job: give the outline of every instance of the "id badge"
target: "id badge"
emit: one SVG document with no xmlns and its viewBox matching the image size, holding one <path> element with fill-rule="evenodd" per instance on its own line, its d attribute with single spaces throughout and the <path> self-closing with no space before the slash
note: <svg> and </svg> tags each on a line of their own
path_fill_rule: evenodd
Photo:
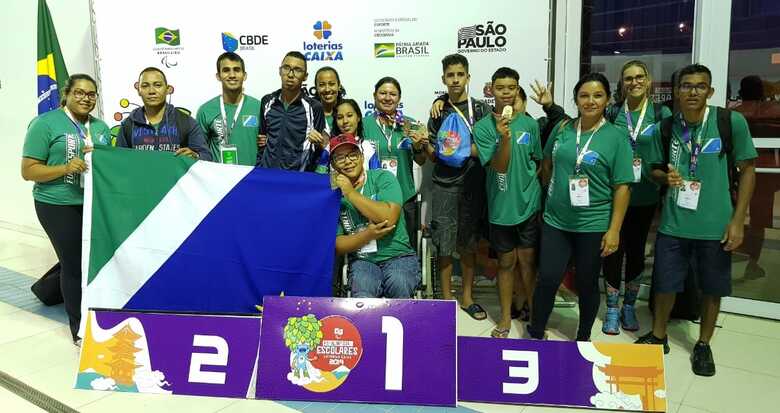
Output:
<svg viewBox="0 0 780 413">
<path fill-rule="evenodd" d="M 390 172 L 395 176 L 397 177 L 398 163 L 398 159 L 396 158 L 383 158 L 381 161 L 381 168 Z"/>
<path fill-rule="evenodd" d="M 362 247 L 358 250 L 358 254 L 364 256 L 375 253 L 378 251 L 377 241 L 375 240 L 371 240 L 371 241 Z M 360 226 L 358 232 L 365 230 L 368 226 Z"/>
<path fill-rule="evenodd" d="M 221 163 L 226 164 L 234 164 L 232 165 L 238 164 L 237 148 L 235 145 L 225 144 L 220 144 L 219 148 L 220 154 Z"/>
<path fill-rule="evenodd" d="M 636 183 L 641 181 L 642 171 L 642 162 L 641 158 L 635 157 L 633 160 L 633 173 L 634 181 L 632 182 Z"/>
<path fill-rule="evenodd" d="M 589 207 L 589 180 L 587 176 L 570 176 L 569 181 L 569 188 L 571 205 L 577 207 Z"/>
<path fill-rule="evenodd" d="M 683 180 L 683 186 L 678 189 L 677 204 L 679 207 L 696 211 L 697 209 L 700 196 L 702 183 L 697 180 Z"/>
</svg>

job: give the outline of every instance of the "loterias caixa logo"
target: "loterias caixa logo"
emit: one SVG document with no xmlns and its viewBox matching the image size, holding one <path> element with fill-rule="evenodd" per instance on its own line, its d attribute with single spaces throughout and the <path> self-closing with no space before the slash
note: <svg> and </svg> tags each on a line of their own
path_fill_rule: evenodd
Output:
<svg viewBox="0 0 780 413">
<path fill-rule="evenodd" d="M 313 25 L 313 35 L 316 41 L 309 42 L 303 41 L 303 53 L 307 61 L 339 61 L 344 59 L 343 52 L 344 47 L 343 43 L 331 41 L 330 39 L 333 34 L 333 27 L 329 20 L 317 20 Z"/>
<path fill-rule="evenodd" d="M 503 24 L 488 21 L 484 24 L 478 24 L 460 28 L 457 34 L 457 49 L 459 53 L 505 52 L 507 49 L 507 26 Z"/>
</svg>

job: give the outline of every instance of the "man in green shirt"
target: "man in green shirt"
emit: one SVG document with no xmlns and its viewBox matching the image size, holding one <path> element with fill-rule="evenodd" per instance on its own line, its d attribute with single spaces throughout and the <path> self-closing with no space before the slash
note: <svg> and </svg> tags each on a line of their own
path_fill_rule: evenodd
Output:
<svg viewBox="0 0 780 413">
<path fill-rule="evenodd" d="M 709 376 L 715 375 L 715 365 L 709 343 L 712 337 L 722 298 L 731 294 L 731 252 L 739 247 L 743 240 L 744 220 L 755 182 L 754 160 L 757 156 L 746 121 L 738 112 L 724 112 L 730 117 L 731 139 L 723 137 L 724 133 L 719 127 L 719 114 L 723 109 L 706 105 L 714 90 L 711 86 L 711 73 L 704 65 L 693 64 L 681 70 L 676 86 L 681 112 L 671 119 L 670 136 L 663 136 L 664 124 L 656 129 L 655 150 L 649 161 L 654 165 L 653 180 L 669 187 L 664 203 L 656 246 L 654 269 L 654 319 L 652 331 L 638 339 L 637 344 L 663 344 L 665 353 L 669 351 L 667 340 L 667 325 L 675 300 L 675 293 L 682 291 L 688 271 L 688 262 L 693 262 L 703 295 L 699 339 L 694 347 L 691 358 L 693 372 L 698 375 Z M 731 193 L 730 165 L 732 161 L 740 171 L 736 206 L 732 206 Z"/>
<path fill-rule="evenodd" d="M 260 101 L 255 98 L 243 93 L 243 85 L 247 75 L 243 59 L 237 53 L 227 52 L 218 56 L 216 77 L 222 87 L 222 94 L 206 102 L 198 109 L 196 120 L 203 130 L 214 161 L 229 164 L 237 164 L 251 166 L 255 166 L 257 155 L 257 138 L 259 130 Z"/>
<path fill-rule="evenodd" d="M 343 134 L 330 139 L 331 157 L 334 184 L 342 191 L 338 233 L 336 240 L 336 255 L 349 254 L 350 287 L 353 297 L 360 298 L 380 297 L 395 298 L 411 298 L 421 278 L 419 262 L 409 242 L 401 209 L 403 199 L 400 185 L 393 174 L 383 169 L 364 170 L 361 146 L 353 135 Z"/>
<path fill-rule="evenodd" d="M 512 113 L 511 108 L 518 97 L 519 85 L 519 74 L 511 68 L 501 67 L 492 75 L 492 88 L 496 101 L 495 112 L 476 123 L 474 130 L 474 139 L 479 159 L 486 169 L 486 186 L 491 245 L 499 255 L 498 281 L 501 318 L 491 335 L 495 337 L 507 338 L 511 323 L 511 308 L 515 265 L 519 266 L 526 297 L 532 297 L 536 276 L 535 253 L 539 237 L 539 215 L 541 188 L 537 177 L 538 163 L 542 158 L 542 153 L 537 122 L 520 112 Z"/>
</svg>

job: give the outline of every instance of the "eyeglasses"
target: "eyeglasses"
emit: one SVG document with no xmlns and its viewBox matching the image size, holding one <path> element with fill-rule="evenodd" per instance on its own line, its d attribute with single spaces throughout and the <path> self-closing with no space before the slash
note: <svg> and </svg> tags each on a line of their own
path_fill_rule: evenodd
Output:
<svg viewBox="0 0 780 413">
<path fill-rule="evenodd" d="M 279 71 L 282 76 L 289 74 L 291 71 L 296 76 L 301 76 L 305 73 L 305 69 L 300 67 L 292 67 L 288 65 L 284 65 L 279 68 Z"/>
<path fill-rule="evenodd" d="M 90 100 L 94 101 L 98 98 L 98 93 L 96 92 L 86 92 L 80 89 L 75 89 L 72 93 L 75 98 L 79 100 L 84 99 L 85 97 L 89 99 Z"/>
<path fill-rule="evenodd" d="M 628 84 L 635 82 L 639 84 L 643 84 L 647 79 L 647 76 L 643 74 L 638 74 L 640 75 L 633 76 L 623 77 L 623 83 Z"/>
<path fill-rule="evenodd" d="M 352 152 L 338 156 L 332 158 L 333 163 L 336 164 L 342 164 L 347 160 L 351 161 L 352 162 L 356 162 L 359 160 L 360 156 L 360 152 L 354 151 Z"/>
<path fill-rule="evenodd" d="M 704 83 L 700 83 L 695 85 L 688 83 L 684 83 L 679 86 L 679 91 L 682 93 L 690 93 L 695 89 L 698 93 L 703 94 L 708 92 L 710 88 L 709 84 Z"/>
</svg>

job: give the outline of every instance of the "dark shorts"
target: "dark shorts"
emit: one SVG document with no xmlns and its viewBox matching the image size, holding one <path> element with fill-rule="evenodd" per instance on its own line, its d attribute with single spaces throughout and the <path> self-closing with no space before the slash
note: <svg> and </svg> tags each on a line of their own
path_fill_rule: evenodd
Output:
<svg viewBox="0 0 780 413">
<path fill-rule="evenodd" d="M 432 240 L 439 256 L 452 256 L 455 251 L 464 252 L 475 252 L 481 234 L 480 227 L 484 213 L 484 197 L 479 195 L 484 193 L 484 189 L 475 188 L 471 185 L 456 185 L 448 187 L 433 183 L 431 195 L 432 218 L 431 222 Z"/>
<path fill-rule="evenodd" d="M 655 250 L 655 259 L 653 273 L 653 285 L 656 292 L 663 293 L 675 293 L 684 291 L 685 280 L 688 275 L 690 265 L 697 276 L 698 284 L 703 294 L 718 297 L 730 296 L 732 290 L 731 281 L 731 253 L 723 250 L 723 245 L 717 240 L 699 240 L 680 238 L 664 234 L 658 233 Z"/>
<path fill-rule="evenodd" d="M 500 254 L 507 253 L 517 248 L 521 249 L 534 248 L 538 247 L 540 236 L 540 213 L 535 213 L 525 221 L 516 225 L 508 226 L 494 224 L 490 223 L 490 242 L 493 249 Z"/>
</svg>

